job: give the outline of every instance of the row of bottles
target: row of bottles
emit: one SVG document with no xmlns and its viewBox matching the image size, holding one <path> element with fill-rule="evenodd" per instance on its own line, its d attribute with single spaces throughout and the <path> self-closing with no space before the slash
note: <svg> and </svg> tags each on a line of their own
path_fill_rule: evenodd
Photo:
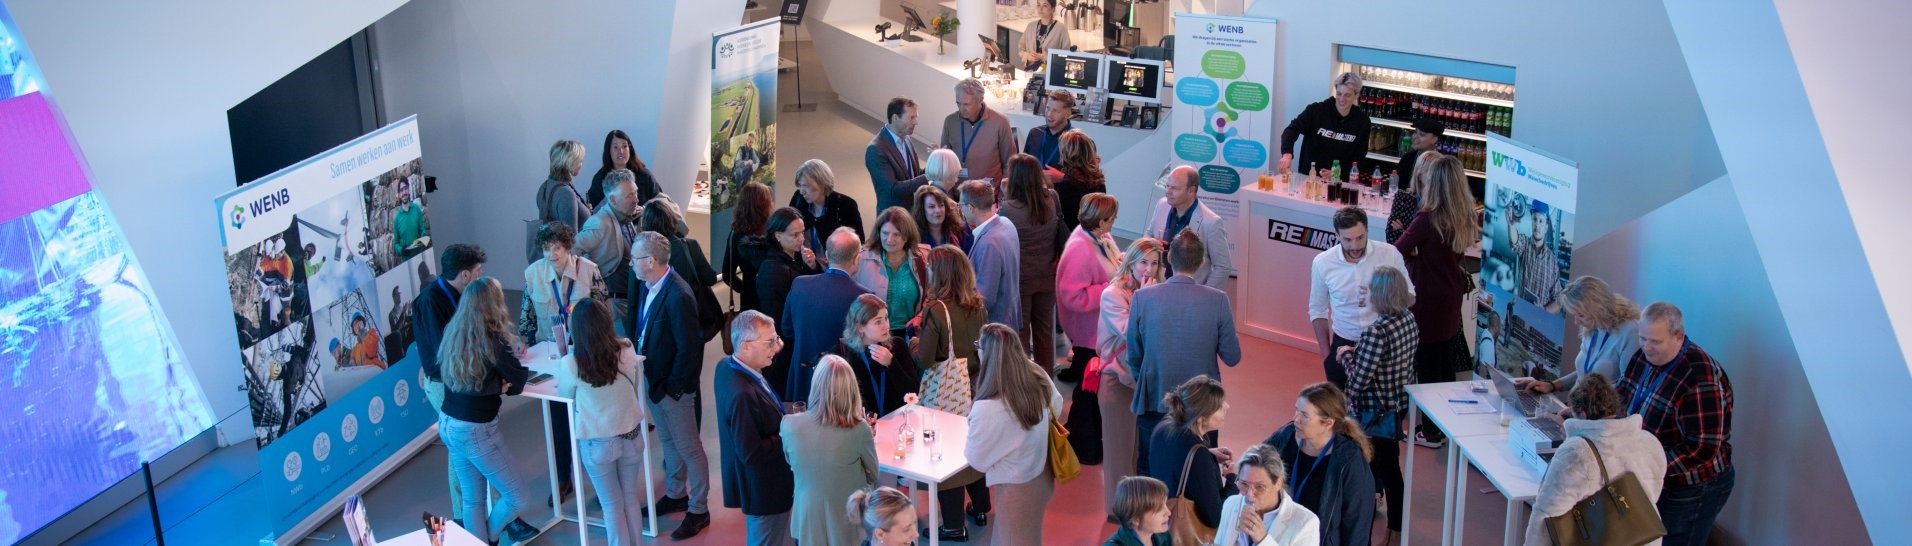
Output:
<svg viewBox="0 0 1912 546">
<path fill-rule="evenodd" d="M 1410 123 L 1420 120 L 1433 120 L 1447 129 L 1482 134 L 1489 132 L 1511 135 L 1512 108 L 1485 105 L 1462 100 L 1437 98 L 1390 90 L 1371 88 L 1363 88 L 1358 102 L 1370 116 L 1390 119 Z"/>
</svg>

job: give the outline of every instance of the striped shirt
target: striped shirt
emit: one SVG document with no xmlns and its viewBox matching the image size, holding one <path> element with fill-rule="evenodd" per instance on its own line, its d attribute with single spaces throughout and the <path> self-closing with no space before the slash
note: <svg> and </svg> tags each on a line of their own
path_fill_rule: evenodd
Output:
<svg viewBox="0 0 1912 546">
<path fill-rule="evenodd" d="M 1687 486 L 1705 483 L 1731 467 L 1731 427 L 1734 402 L 1730 381 L 1718 363 L 1699 346 L 1688 339 L 1673 361 L 1664 366 L 1651 365 L 1642 350 L 1633 353 L 1616 388 L 1629 413 L 1642 415 L 1644 430 L 1654 434 L 1664 447 L 1668 461 L 1666 481 L 1669 486 Z"/>
</svg>

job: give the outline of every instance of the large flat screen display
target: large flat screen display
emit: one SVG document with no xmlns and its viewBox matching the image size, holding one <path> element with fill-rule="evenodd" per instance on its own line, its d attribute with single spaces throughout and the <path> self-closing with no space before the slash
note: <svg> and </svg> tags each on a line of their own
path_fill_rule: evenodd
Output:
<svg viewBox="0 0 1912 546">
<path fill-rule="evenodd" d="M 1080 53 L 1063 50 L 1050 50 L 1047 63 L 1047 86 L 1053 88 L 1065 88 L 1083 91 L 1100 86 L 1104 55 Z"/>
<path fill-rule="evenodd" d="M 0 3 L 0 545 L 23 541 L 55 520 L 211 426 L 215 417 L 146 279 L 106 203 L 91 186 L 79 156 L 56 109 L 43 94 L 44 84 L 4 5 Z"/>
<path fill-rule="evenodd" d="M 1146 103 L 1160 103 L 1159 93 L 1161 85 L 1163 65 L 1162 61 L 1116 57 L 1109 57 L 1107 62 L 1108 88 L 1111 98 Z"/>
</svg>

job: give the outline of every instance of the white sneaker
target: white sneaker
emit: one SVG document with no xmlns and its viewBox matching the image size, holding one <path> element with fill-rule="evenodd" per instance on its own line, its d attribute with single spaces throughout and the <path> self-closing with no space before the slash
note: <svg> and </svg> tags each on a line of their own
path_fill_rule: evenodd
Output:
<svg viewBox="0 0 1912 546">
<path fill-rule="evenodd" d="M 1416 432 L 1413 439 L 1413 444 L 1421 447 L 1433 449 L 1439 449 L 1447 446 L 1447 440 L 1443 438 L 1437 441 L 1427 439 L 1426 436 L 1419 432 Z"/>
</svg>

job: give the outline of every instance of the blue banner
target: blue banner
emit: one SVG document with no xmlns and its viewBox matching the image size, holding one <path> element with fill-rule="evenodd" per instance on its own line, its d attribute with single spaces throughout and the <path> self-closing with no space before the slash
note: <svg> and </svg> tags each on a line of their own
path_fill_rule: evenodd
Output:
<svg viewBox="0 0 1912 546">
<path fill-rule="evenodd" d="M 269 504 L 271 528 L 277 532 L 287 531 L 378 465 L 387 460 L 436 422 L 436 413 L 426 401 L 421 387 L 422 369 L 415 355 L 410 355 L 356 388 L 260 451 L 261 468 L 260 477 Z"/>
</svg>

